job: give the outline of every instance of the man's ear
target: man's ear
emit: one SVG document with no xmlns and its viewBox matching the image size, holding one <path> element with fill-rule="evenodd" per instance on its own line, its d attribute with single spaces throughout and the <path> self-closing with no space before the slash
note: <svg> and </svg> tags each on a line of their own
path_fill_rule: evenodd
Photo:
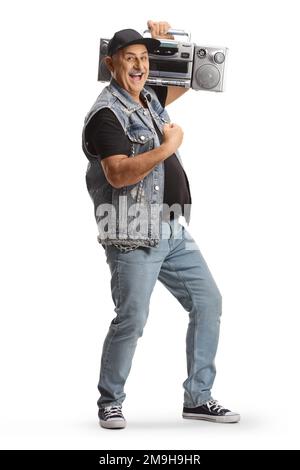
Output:
<svg viewBox="0 0 300 470">
<path fill-rule="evenodd" d="M 112 58 L 110 56 L 106 56 L 105 58 L 104 56 L 104 60 L 105 64 L 111 73 L 113 73 L 114 70 L 113 65 Z"/>
</svg>

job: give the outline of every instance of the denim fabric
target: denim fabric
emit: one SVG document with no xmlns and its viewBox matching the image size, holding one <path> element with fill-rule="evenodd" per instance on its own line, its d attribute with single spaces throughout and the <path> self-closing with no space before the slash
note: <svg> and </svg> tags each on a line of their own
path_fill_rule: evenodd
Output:
<svg viewBox="0 0 300 470">
<path fill-rule="evenodd" d="M 214 361 L 218 343 L 222 301 L 221 294 L 197 245 L 184 226 L 175 219 L 168 222 L 163 221 L 159 246 L 151 247 L 141 247 L 131 252 L 122 252 L 112 245 L 105 246 L 106 259 L 111 272 L 111 289 L 116 315 L 111 324 L 103 345 L 100 374 L 98 386 L 100 397 L 97 403 L 99 408 L 116 404 L 122 404 L 126 396 L 124 386 L 130 370 L 138 339 L 142 336 L 148 315 L 150 298 L 157 279 L 174 295 L 189 314 L 189 318 L 186 338 L 187 378 L 183 381 L 184 395 L 184 406 L 193 407 L 203 404 L 211 398 L 211 390 L 216 373 Z"/>
<path fill-rule="evenodd" d="M 167 112 L 161 105 L 154 91 L 148 86 L 143 87 L 141 94 L 147 104 L 147 109 L 135 101 L 127 91 L 120 86 L 116 80 L 112 78 L 110 84 L 104 88 L 85 118 L 82 136 L 82 148 L 89 161 L 86 176 L 87 189 L 94 204 L 94 210 L 99 232 L 98 239 L 102 246 L 113 244 L 124 251 L 135 249 L 139 246 L 158 246 L 161 230 L 161 222 L 167 217 L 163 216 L 167 210 L 163 203 L 164 187 L 164 162 L 160 163 L 145 177 L 137 183 L 120 188 L 115 188 L 107 181 L 98 158 L 89 152 L 85 134 L 86 126 L 95 113 L 104 108 L 108 108 L 115 114 L 131 144 L 131 157 L 151 150 L 161 145 L 153 121 L 161 132 L 163 132 L 163 125 L 171 121 Z M 186 204 L 184 215 L 186 222 L 190 223 L 190 205 Z M 176 156 L 183 167 L 179 151 L 177 149 Z M 174 208 L 179 211 L 179 207 Z"/>
</svg>

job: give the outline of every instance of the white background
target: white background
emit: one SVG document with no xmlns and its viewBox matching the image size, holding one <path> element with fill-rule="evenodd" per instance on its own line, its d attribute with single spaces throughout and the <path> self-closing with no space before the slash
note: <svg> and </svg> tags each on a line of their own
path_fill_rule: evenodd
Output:
<svg viewBox="0 0 300 470">
<path fill-rule="evenodd" d="M 296 1 L 271 1 L 151 2 L 51 1 L 29 1 L 7 1 L 1 8 L 1 298 L 0 355 L 1 359 L 0 418 L 1 448 L 12 449 L 251 449 L 298 448 L 299 396 L 299 213 L 299 33 Z M 81 149 L 81 134 L 84 118 L 104 85 L 97 81 L 99 40 L 127 27 L 143 32 L 148 19 L 167 21 L 174 27 L 191 31 L 193 42 L 203 44 L 229 47 L 226 89 L 224 93 L 191 91 L 167 108 L 172 120 L 182 126 L 185 132 L 181 152 L 189 178 L 193 199 L 191 230 L 223 295 L 222 330 L 216 362 L 218 371 L 213 394 L 223 405 L 241 413 L 240 424 L 224 425 L 182 419 L 183 383 L 186 377 L 185 340 L 188 314 L 159 282 L 152 295 L 149 319 L 138 345 L 125 391 L 124 413 L 129 424 L 125 430 L 111 431 L 99 428 L 97 414 L 97 386 L 102 344 L 114 314 L 110 290 L 110 276 L 103 249 L 96 241 L 97 228 L 90 199 L 85 186 L 85 173 L 88 162 Z"/>
</svg>

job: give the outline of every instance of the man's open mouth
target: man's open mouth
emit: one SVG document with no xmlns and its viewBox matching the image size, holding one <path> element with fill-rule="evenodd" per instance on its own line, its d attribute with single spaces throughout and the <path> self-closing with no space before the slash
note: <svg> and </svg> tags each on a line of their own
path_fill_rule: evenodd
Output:
<svg viewBox="0 0 300 470">
<path fill-rule="evenodd" d="M 130 78 L 134 81 L 137 82 L 141 80 L 144 74 L 145 73 L 129 73 Z"/>
</svg>

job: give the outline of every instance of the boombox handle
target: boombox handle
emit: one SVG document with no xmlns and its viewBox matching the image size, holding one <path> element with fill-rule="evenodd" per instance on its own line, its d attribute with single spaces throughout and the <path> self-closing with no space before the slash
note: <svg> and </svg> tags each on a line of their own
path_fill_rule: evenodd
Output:
<svg viewBox="0 0 300 470">
<path fill-rule="evenodd" d="M 171 29 L 167 31 L 167 34 L 175 35 L 188 36 L 189 42 L 191 38 L 191 34 L 183 30 L 175 29 Z M 143 36 L 146 32 L 149 32 L 150 34 L 150 30 L 148 29 L 143 32 Z M 158 39 L 159 41 L 159 38 Z"/>
</svg>

